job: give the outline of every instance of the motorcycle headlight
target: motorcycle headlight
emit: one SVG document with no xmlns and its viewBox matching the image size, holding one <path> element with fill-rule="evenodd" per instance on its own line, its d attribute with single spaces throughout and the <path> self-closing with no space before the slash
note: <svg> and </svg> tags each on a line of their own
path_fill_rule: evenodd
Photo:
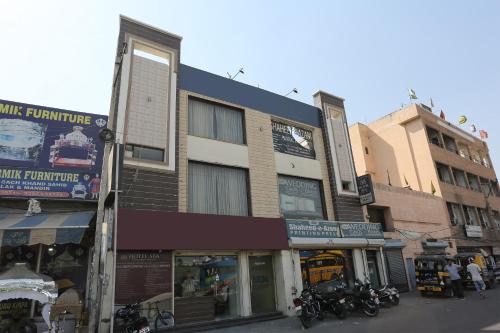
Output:
<svg viewBox="0 0 500 333">
<path fill-rule="evenodd" d="M 445 284 L 442 280 L 440 283 L 441 286 L 444 286 Z"/>
</svg>

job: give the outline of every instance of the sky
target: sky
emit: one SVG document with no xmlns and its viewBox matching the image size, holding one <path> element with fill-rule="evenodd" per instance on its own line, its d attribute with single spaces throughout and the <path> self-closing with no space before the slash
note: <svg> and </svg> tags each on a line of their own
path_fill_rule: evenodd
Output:
<svg viewBox="0 0 500 333">
<path fill-rule="evenodd" d="M 408 88 L 414 89 L 421 102 L 427 104 L 432 96 L 437 114 L 442 108 L 448 121 L 457 124 L 459 116 L 466 115 L 470 124 L 489 132 L 490 155 L 495 166 L 500 166 L 500 134 L 497 129 L 500 118 L 500 1 L 437 1 L 433 0 L 413 1 L 260 1 L 185 0 L 141 1 L 45 1 L 0 0 L 0 99 L 36 104 L 91 113 L 108 114 L 119 25 L 119 14 L 125 15 L 183 37 L 180 62 L 220 75 L 233 74 L 242 66 L 246 73 L 237 77 L 239 81 L 281 94 L 296 88 L 300 92 L 289 97 L 312 104 L 312 93 L 320 89 L 344 98 L 349 123 L 370 122 L 399 108 L 402 103 L 408 103 Z"/>
</svg>

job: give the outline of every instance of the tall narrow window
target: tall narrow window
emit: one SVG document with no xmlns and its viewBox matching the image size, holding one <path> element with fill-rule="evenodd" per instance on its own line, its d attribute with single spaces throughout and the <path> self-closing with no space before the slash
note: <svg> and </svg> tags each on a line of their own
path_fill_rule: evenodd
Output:
<svg viewBox="0 0 500 333">
<path fill-rule="evenodd" d="M 249 215 L 248 203 L 247 182 L 248 176 L 246 170 L 241 169 L 189 162 L 188 169 L 188 200 L 189 212 L 200 213 L 226 215 L 245 216 Z"/>
<path fill-rule="evenodd" d="M 479 214 L 479 219 L 482 227 L 487 228 L 487 229 L 490 228 L 490 223 L 488 215 L 486 210 L 482 208 L 478 208 Z"/>
<path fill-rule="evenodd" d="M 460 143 L 458 143 L 458 154 L 462 157 L 466 159 L 470 159 L 470 153 L 468 148 L 467 145 Z"/>
<path fill-rule="evenodd" d="M 453 181 L 451 175 L 450 170 L 448 166 L 440 163 L 436 163 L 437 173 L 438 171 L 439 179 L 443 182 L 447 182 L 445 183 L 453 184 Z"/>
<path fill-rule="evenodd" d="M 455 184 L 461 187 L 467 188 L 467 180 L 464 171 L 453 168 L 453 173 L 455 181 Z"/>
<path fill-rule="evenodd" d="M 464 223 L 460 207 L 458 204 L 454 203 L 447 202 L 447 206 L 451 224 L 454 225 L 463 225 Z"/>
<path fill-rule="evenodd" d="M 189 99 L 188 104 L 188 133 L 191 135 L 217 140 L 238 144 L 244 144 L 243 117 L 243 111 L 237 110 L 220 105 L 194 99 Z"/>
<path fill-rule="evenodd" d="M 445 148 L 449 151 L 454 153 L 458 153 L 457 144 L 456 146 L 455 140 L 451 137 L 447 135 L 443 134 L 443 139 Z"/>
<path fill-rule="evenodd" d="M 465 221 L 467 225 L 478 225 L 477 217 L 475 208 L 470 206 L 463 205 L 463 210 L 466 221 Z"/>
<path fill-rule="evenodd" d="M 493 195 L 490 185 L 490 184 L 489 180 L 481 177 L 479 178 L 480 186 L 481 190 L 485 196 L 489 196 Z"/>
<path fill-rule="evenodd" d="M 493 219 L 497 227 L 497 229 L 500 229 L 500 213 L 498 211 L 494 211 L 492 212 L 493 218 Z"/>
<path fill-rule="evenodd" d="M 427 126 L 426 128 L 429 142 L 437 146 L 442 147 L 443 147 L 442 139 L 441 138 L 440 133 L 436 130 L 432 128 Z"/>
<path fill-rule="evenodd" d="M 467 176 L 469 184 L 472 190 L 479 192 L 481 191 L 480 184 L 479 186 L 478 178 L 476 175 L 469 173 L 467 173 Z"/>
</svg>

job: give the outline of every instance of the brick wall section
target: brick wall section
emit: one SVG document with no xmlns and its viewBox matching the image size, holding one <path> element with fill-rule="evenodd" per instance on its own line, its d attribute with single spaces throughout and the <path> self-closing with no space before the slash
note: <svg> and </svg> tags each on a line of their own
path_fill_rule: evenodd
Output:
<svg viewBox="0 0 500 333">
<path fill-rule="evenodd" d="M 183 90 L 179 90 L 179 102 L 178 125 L 178 133 L 179 155 L 178 163 L 179 185 L 178 191 L 179 205 L 179 212 L 187 212 L 187 145 L 188 123 L 188 93 Z"/>
<path fill-rule="evenodd" d="M 249 157 L 250 175 L 251 207 L 253 216 L 262 217 L 278 217 L 280 216 L 278 187 L 273 145 L 272 134 L 271 119 L 270 115 L 257 111 L 245 109 L 245 120 L 247 139 Z"/>
<path fill-rule="evenodd" d="M 313 131 L 313 142 L 316 154 L 316 158 L 319 160 L 321 168 L 322 176 L 323 182 L 322 180 L 323 188 L 324 200 L 326 208 L 327 217 L 326 218 L 330 220 L 335 220 L 335 216 L 333 204 L 331 184 L 329 177 L 328 165 L 327 160 L 324 142 L 323 141 L 323 134 L 321 129 L 318 128 Z"/>
</svg>

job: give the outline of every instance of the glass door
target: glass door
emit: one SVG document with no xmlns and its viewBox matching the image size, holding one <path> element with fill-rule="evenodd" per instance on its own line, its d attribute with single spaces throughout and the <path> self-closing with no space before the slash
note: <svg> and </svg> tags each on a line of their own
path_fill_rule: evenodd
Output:
<svg viewBox="0 0 500 333">
<path fill-rule="evenodd" d="M 378 263 L 377 262 L 377 252 L 375 251 L 371 251 L 367 250 L 366 253 L 367 258 L 368 272 L 370 281 L 373 288 L 379 288 L 381 283 L 380 280 Z"/>
<path fill-rule="evenodd" d="M 263 255 L 259 256 L 250 256 L 249 259 L 250 278 L 251 288 L 251 295 L 252 313 L 254 314 L 274 312 L 276 310 L 275 295 L 275 287 L 273 263 L 272 255 Z"/>
</svg>

